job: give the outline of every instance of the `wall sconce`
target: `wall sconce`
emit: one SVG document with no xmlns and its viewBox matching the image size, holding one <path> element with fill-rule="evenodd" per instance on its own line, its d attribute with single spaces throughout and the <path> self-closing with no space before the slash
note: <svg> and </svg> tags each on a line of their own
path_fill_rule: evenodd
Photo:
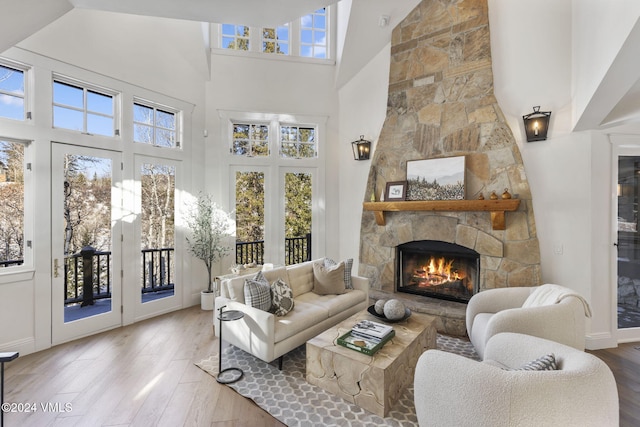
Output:
<svg viewBox="0 0 640 427">
<path fill-rule="evenodd" d="M 546 140 L 548 131 L 551 112 L 540 112 L 540 106 L 533 106 L 533 113 L 528 114 L 523 116 L 525 130 L 527 142 L 539 141 Z"/>
<path fill-rule="evenodd" d="M 367 160 L 370 158 L 370 154 L 371 142 L 364 139 L 364 135 L 361 135 L 359 140 L 354 141 L 351 143 L 354 157 L 355 160 Z"/>
</svg>

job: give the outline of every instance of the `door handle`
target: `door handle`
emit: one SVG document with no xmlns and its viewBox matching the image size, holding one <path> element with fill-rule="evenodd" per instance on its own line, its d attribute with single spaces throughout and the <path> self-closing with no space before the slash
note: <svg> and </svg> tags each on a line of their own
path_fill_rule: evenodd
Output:
<svg viewBox="0 0 640 427">
<path fill-rule="evenodd" d="M 59 267 L 59 261 L 58 259 L 54 259 L 53 266 L 53 272 L 54 278 L 58 278 L 59 276 L 59 271 L 58 273 Z"/>
</svg>

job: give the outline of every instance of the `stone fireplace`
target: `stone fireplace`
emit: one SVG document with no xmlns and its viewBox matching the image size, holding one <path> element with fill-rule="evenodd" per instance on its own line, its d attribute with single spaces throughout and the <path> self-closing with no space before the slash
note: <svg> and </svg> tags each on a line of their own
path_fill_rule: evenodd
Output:
<svg viewBox="0 0 640 427">
<path fill-rule="evenodd" d="M 378 200 L 387 183 L 406 180 L 406 161 L 460 156 L 465 156 L 465 200 L 488 199 L 493 192 L 500 198 L 505 189 L 520 202 L 517 210 L 504 213 L 504 227 L 496 227 L 492 212 L 471 209 L 391 210 L 376 218 L 377 213 L 364 209 L 361 224 L 359 274 L 369 278 L 372 299 L 400 298 L 411 310 L 436 315 L 438 332 L 459 335 L 466 334 L 464 315 L 466 304 L 460 301 L 396 291 L 397 247 L 412 242 L 430 240 L 453 244 L 477 254 L 479 266 L 473 292 L 491 288 L 539 285 L 541 279 L 539 250 L 531 194 L 519 149 L 493 94 L 493 89 L 487 0 L 424 0 L 393 30 L 386 120 L 376 144 L 363 201 Z"/>
</svg>

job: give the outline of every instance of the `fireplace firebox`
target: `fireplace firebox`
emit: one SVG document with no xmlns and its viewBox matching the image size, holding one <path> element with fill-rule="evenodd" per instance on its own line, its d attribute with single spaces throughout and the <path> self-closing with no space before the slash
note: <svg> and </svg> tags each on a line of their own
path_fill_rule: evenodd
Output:
<svg viewBox="0 0 640 427">
<path fill-rule="evenodd" d="M 453 301 L 466 302 L 478 291 L 480 268 L 480 257 L 477 251 L 455 244 L 446 242 L 429 240 L 405 243 L 396 247 L 396 291 Z"/>
</svg>

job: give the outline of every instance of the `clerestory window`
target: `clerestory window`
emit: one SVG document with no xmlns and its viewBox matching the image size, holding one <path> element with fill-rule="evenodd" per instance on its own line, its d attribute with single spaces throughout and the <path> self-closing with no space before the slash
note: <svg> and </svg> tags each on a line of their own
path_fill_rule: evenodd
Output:
<svg viewBox="0 0 640 427">
<path fill-rule="evenodd" d="M 266 123 L 232 122 L 232 134 L 230 151 L 234 156 L 255 157 L 266 157 L 271 155 L 270 146 L 277 146 L 277 151 L 281 159 L 308 159 L 317 157 L 316 127 L 292 124 L 286 124 L 275 121 Z"/>
<path fill-rule="evenodd" d="M 327 58 L 327 8 L 322 8 L 301 18 L 301 29 L 300 34 L 301 38 L 300 47 L 300 56 L 305 57 L 317 58 L 322 59 Z"/>
<path fill-rule="evenodd" d="M 259 53 L 276 54 L 289 57 L 309 58 L 319 60 L 331 59 L 330 36 L 332 14 L 330 7 L 324 7 L 306 15 L 297 20 L 275 27 L 255 28 L 241 25 L 227 24 L 218 25 L 219 31 L 215 36 L 219 40 L 212 44 L 221 49 Z"/>
<path fill-rule="evenodd" d="M 222 24 L 221 28 L 222 38 L 222 47 L 225 49 L 248 51 L 250 47 L 250 29 L 248 26 L 228 24 Z"/>
</svg>

